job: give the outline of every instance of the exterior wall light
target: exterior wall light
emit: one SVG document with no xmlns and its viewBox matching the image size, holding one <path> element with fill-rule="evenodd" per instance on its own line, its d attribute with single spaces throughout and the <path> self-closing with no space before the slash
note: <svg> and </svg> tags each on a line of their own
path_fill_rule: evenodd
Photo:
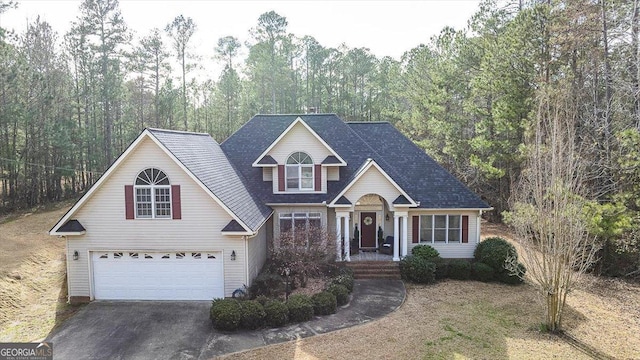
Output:
<svg viewBox="0 0 640 360">
<path fill-rule="evenodd" d="M 232 250 L 231 256 L 231 260 L 234 261 L 236 260 L 236 254 L 235 250 Z"/>
<path fill-rule="evenodd" d="M 385 217 L 385 220 L 388 221 L 390 220 L 389 214 L 387 213 Z"/>
<path fill-rule="evenodd" d="M 75 250 L 73 254 L 73 260 L 78 260 L 79 258 L 79 254 L 77 250 Z"/>
</svg>

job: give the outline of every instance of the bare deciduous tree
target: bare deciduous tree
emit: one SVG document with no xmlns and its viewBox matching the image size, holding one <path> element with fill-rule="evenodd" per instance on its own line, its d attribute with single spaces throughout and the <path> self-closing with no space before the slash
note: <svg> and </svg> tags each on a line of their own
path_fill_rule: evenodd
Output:
<svg viewBox="0 0 640 360">
<path fill-rule="evenodd" d="M 511 223 L 517 234 L 524 251 L 521 255 L 527 267 L 530 279 L 539 290 L 546 309 L 546 325 L 548 330 L 553 332 L 561 330 L 563 311 L 568 293 L 576 286 L 578 277 L 586 272 L 594 262 L 598 247 L 594 237 L 588 234 L 584 214 L 584 205 L 586 201 L 586 188 L 583 184 L 584 164 L 577 147 L 574 125 L 576 121 L 576 113 L 574 105 L 562 90 L 542 90 L 540 94 L 536 120 L 528 140 L 528 156 L 525 169 L 511 200 Z"/>
</svg>

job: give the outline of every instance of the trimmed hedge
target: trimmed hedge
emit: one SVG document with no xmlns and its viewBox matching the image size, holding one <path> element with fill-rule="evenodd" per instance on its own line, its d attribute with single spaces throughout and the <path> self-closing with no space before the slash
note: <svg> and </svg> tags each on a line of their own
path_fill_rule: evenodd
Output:
<svg viewBox="0 0 640 360">
<path fill-rule="evenodd" d="M 429 245 L 417 245 L 413 247 L 411 252 L 413 256 L 421 257 L 426 260 L 432 260 L 440 257 L 439 253 L 436 249 Z"/>
<path fill-rule="evenodd" d="M 331 280 L 332 285 L 333 284 L 342 285 L 346 287 L 350 294 L 353 290 L 354 284 L 354 279 L 353 275 L 341 274 L 343 275 L 339 275 Z"/>
<path fill-rule="evenodd" d="M 471 263 L 468 261 L 460 259 L 455 259 L 449 262 L 449 278 L 459 280 L 469 280 L 471 276 Z"/>
<path fill-rule="evenodd" d="M 310 297 L 306 295 L 302 294 L 298 294 L 290 296 L 286 304 L 289 312 L 289 320 L 292 322 L 300 322 L 307 321 L 312 319 L 314 314 L 314 305 Z"/>
<path fill-rule="evenodd" d="M 336 313 L 337 309 L 337 301 L 336 296 L 332 293 L 327 291 L 323 291 L 312 296 L 313 306 L 314 310 L 314 314 L 319 315 L 328 315 Z"/>
<path fill-rule="evenodd" d="M 264 326 L 265 322 L 266 313 L 263 306 L 258 301 L 252 300 L 248 300 L 240 302 L 241 310 L 241 319 L 240 324 L 242 328 L 247 329 L 256 329 Z"/>
<path fill-rule="evenodd" d="M 495 273 L 494 269 L 490 266 L 480 262 L 472 264 L 472 273 L 473 279 L 483 282 L 488 282 L 493 281 L 495 277 Z"/>
<path fill-rule="evenodd" d="M 340 306 L 347 304 L 349 301 L 349 292 L 347 288 L 343 285 L 337 284 L 330 284 L 327 289 L 327 291 L 331 293 L 335 296 L 337 301 L 337 305 Z"/>
<path fill-rule="evenodd" d="M 423 258 L 424 257 L 411 255 L 406 257 L 400 261 L 400 272 L 403 279 L 419 283 L 427 284 L 434 283 L 436 278 L 435 279 L 436 264 Z"/>
<path fill-rule="evenodd" d="M 514 258 L 517 259 L 517 253 L 515 247 L 504 239 L 497 237 L 491 237 L 493 238 L 488 238 L 478 244 L 474 252 L 474 256 L 477 262 L 485 263 L 493 268 L 497 274 L 504 271 L 505 262 L 510 258 Z"/>
<path fill-rule="evenodd" d="M 289 311 L 287 305 L 283 302 L 279 300 L 272 300 L 267 302 L 264 308 L 266 314 L 265 321 L 268 326 L 273 327 L 279 327 L 284 325 L 288 322 L 289 316 Z"/>
<path fill-rule="evenodd" d="M 210 310 L 210 319 L 212 320 L 213 326 L 217 329 L 225 331 L 235 331 L 240 325 L 242 317 L 242 310 L 238 301 L 234 299 L 217 299 L 212 302 Z"/>
<path fill-rule="evenodd" d="M 436 258 L 438 259 L 434 259 L 434 264 L 436 265 L 435 274 L 435 278 L 436 280 L 440 280 L 445 279 L 449 277 L 449 265 L 450 261 L 448 259 Z"/>
</svg>

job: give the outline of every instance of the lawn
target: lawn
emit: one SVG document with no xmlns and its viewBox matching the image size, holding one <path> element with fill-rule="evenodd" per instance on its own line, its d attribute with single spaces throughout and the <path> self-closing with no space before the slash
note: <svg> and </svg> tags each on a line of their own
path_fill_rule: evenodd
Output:
<svg viewBox="0 0 640 360">
<path fill-rule="evenodd" d="M 541 332 L 542 307 L 536 300 L 535 289 L 528 285 L 514 286 L 448 280 L 431 286 L 407 285 L 407 300 L 398 310 L 386 317 L 363 325 L 292 342 L 279 344 L 227 356 L 228 359 L 412 359 L 416 358 L 433 359 L 591 359 L 593 354 L 598 358 L 638 359 L 640 355 L 640 285 L 611 279 L 590 278 L 584 285 L 584 290 L 572 292 L 568 300 L 564 325 L 569 339 Z M 72 314 L 76 308 L 65 304 L 66 290 L 65 284 L 64 241 L 47 235 L 48 230 L 71 204 L 62 204 L 58 209 L 15 215 L 0 222 L 0 342 L 17 341 L 34 341 L 46 337 L 50 330 Z M 484 236 L 496 235 L 511 236 L 507 228 L 496 226 L 484 226 Z"/>
</svg>

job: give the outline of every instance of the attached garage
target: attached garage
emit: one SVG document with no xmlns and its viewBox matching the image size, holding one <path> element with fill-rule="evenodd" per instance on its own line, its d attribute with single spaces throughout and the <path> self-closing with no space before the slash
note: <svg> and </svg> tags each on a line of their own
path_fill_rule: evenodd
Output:
<svg viewBox="0 0 640 360">
<path fill-rule="evenodd" d="M 173 251 L 169 252 L 145 251 L 130 251 L 116 250 L 114 251 L 99 251 L 91 252 L 94 296 L 95 300 L 207 300 L 224 297 L 224 276 L 222 256 L 222 251 Z"/>
</svg>

